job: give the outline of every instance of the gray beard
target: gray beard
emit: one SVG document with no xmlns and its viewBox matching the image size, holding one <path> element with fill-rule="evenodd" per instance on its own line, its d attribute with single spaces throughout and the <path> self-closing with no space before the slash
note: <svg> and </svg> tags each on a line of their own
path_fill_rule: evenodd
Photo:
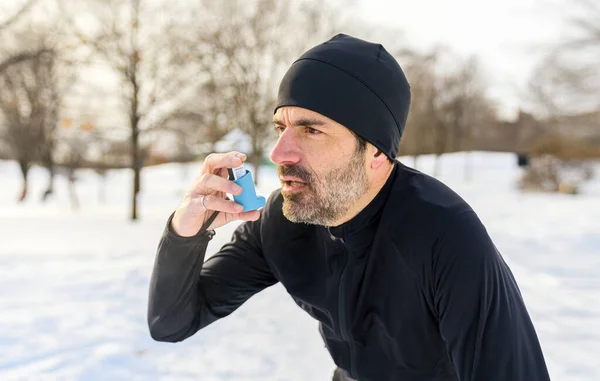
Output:
<svg viewBox="0 0 600 381">
<path fill-rule="evenodd" d="M 331 226 L 348 212 L 350 208 L 369 188 L 365 167 L 365 160 L 363 154 L 357 150 L 346 167 L 333 169 L 321 179 L 314 174 L 310 176 L 313 181 L 307 184 L 301 192 L 287 194 L 283 192 L 283 215 L 292 222 L 326 226 Z"/>
</svg>

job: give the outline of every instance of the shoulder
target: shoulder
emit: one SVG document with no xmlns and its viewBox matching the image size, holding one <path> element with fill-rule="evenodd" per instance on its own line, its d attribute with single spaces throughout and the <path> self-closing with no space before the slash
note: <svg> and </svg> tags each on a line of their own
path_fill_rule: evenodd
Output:
<svg viewBox="0 0 600 381">
<path fill-rule="evenodd" d="M 463 214 L 474 211 L 466 200 L 448 186 L 436 178 L 398 163 L 398 172 L 388 199 L 384 216 L 384 222 L 388 228 L 404 236 L 417 238 L 421 237 L 429 244 L 443 233 L 449 224 Z"/>
<path fill-rule="evenodd" d="M 442 265 L 467 261 L 474 256 L 494 256 L 493 244 L 482 222 L 467 201 L 449 187 L 437 179 L 413 169 L 400 166 L 382 218 L 387 237 L 394 248 L 394 254 L 399 256 L 418 281 L 425 295 L 433 296 L 432 281 L 435 277 L 436 268 Z"/>
<path fill-rule="evenodd" d="M 445 248 L 455 243 L 460 239 L 469 240 L 471 235 L 482 241 L 489 240 L 482 222 L 468 202 L 448 186 L 436 178 L 400 164 L 393 188 L 387 201 L 385 210 L 382 216 L 382 225 L 390 242 L 406 264 L 416 272 L 422 274 L 426 273 L 431 267 L 441 249 Z"/>
</svg>

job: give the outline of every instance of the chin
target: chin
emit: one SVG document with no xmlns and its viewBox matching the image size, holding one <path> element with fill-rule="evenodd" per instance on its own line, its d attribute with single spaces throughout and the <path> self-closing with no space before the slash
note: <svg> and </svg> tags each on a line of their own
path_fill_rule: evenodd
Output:
<svg viewBox="0 0 600 381">
<path fill-rule="evenodd" d="M 314 210 L 314 204 L 312 208 L 308 207 L 304 207 L 300 204 L 293 201 L 289 201 L 284 198 L 284 201 L 282 209 L 284 217 L 290 221 L 290 222 L 310 225 L 323 226 L 325 227 L 332 226 L 333 220 L 327 217 L 322 211 Z"/>
<path fill-rule="evenodd" d="M 291 222 L 296 223 L 300 223 L 312 225 L 318 225 L 311 216 L 308 215 L 307 210 L 303 205 L 296 201 L 288 199 L 284 193 L 284 199 L 282 208 L 283 216 Z M 294 198 L 296 197 L 289 197 Z M 297 195 L 292 195 L 293 196 Z"/>
</svg>

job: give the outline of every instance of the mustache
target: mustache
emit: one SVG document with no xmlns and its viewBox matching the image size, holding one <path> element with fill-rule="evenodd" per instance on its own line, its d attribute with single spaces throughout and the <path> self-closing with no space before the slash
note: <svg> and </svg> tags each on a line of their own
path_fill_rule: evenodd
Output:
<svg viewBox="0 0 600 381">
<path fill-rule="evenodd" d="M 278 174 L 281 176 L 291 176 L 296 177 L 305 182 L 310 183 L 313 179 L 311 172 L 297 165 L 289 166 L 284 166 L 280 165 L 278 168 Z"/>
</svg>

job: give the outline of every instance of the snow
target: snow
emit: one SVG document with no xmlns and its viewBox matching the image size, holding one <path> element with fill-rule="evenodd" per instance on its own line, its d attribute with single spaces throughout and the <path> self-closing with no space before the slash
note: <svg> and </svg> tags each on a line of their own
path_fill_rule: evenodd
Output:
<svg viewBox="0 0 600 381">
<path fill-rule="evenodd" d="M 82 172 L 75 188 L 82 207 L 76 211 L 70 207 L 67 184 L 62 176 L 56 179 L 56 196 L 47 204 L 40 204 L 39 198 L 46 184 L 46 172 L 36 167 L 30 173 L 30 199 L 22 205 L 14 203 L 21 185 L 16 163 L 0 161 L 0 354 L 0 380 L 201 380 L 282 381 L 330 380 L 334 366 L 318 334 L 316 323 L 296 305 L 279 284 L 255 296 L 229 317 L 215 323 L 183 342 L 175 344 L 155 342 L 150 338 L 146 323 L 147 291 L 157 243 L 167 218 L 202 164 L 155 166 L 144 171 L 140 201 L 140 222 L 129 222 L 128 216 L 131 175 L 127 170 L 109 172 L 104 186 L 105 202 L 100 201 L 102 183 L 94 172 Z M 596 165 L 598 178 L 588 183 L 580 195 L 519 193 L 514 184 L 521 173 L 512 154 L 473 153 L 469 157 L 473 173 L 472 181 L 463 180 L 464 153 L 442 157 L 440 179 L 464 196 L 480 216 L 516 277 L 537 330 L 553 381 L 600 381 L 600 368 L 596 365 L 600 350 L 600 181 L 600 165 Z M 262 168 L 258 194 L 266 196 L 278 186 L 274 168 Z M 211 254 L 226 242 L 237 223 L 220 228 L 207 250 Z M 425 156 L 418 161 L 418 169 L 432 174 L 433 158 Z M 412 158 L 401 158 L 404 163 L 412 167 Z"/>
</svg>

